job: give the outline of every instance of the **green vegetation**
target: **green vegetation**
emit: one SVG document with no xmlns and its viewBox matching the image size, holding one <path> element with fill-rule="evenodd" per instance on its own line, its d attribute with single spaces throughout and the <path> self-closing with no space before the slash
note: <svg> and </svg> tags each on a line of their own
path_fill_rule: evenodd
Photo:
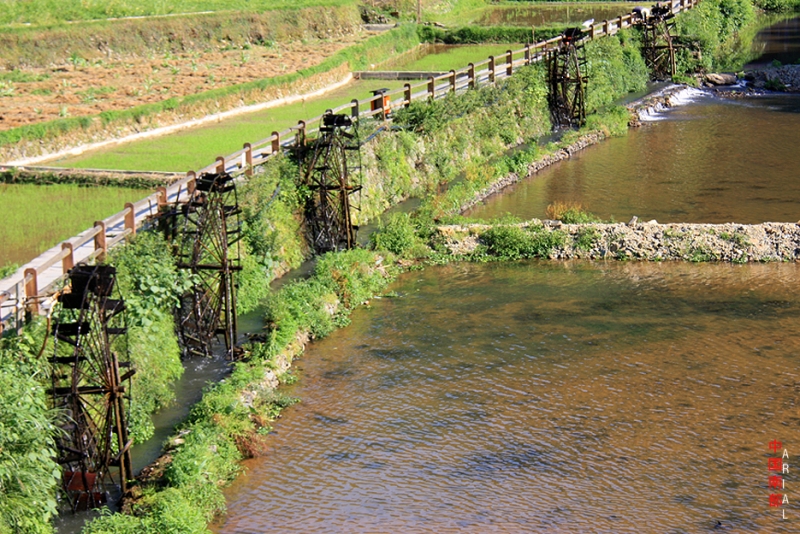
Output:
<svg viewBox="0 0 800 534">
<path fill-rule="evenodd" d="M 133 366 L 137 371 L 132 380 L 130 409 L 128 413 L 131 437 L 139 444 L 153 436 L 154 428 L 150 415 L 172 402 L 174 398 L 173 383 L 179 379 L 184 370 L 180 360 L 180 350 L 174 330 L 174 321 L 172 311 L 178 304 L 179 297 L 191 287 L 191 281 L 185 272 L 176 269 L 170 247 L 160 234 L 153 232 L 144 232 L 139 234 L 125 246 L 113 250 L 107 262 L 117 267 L 119 288 L 126 301 L 127 345 L 118 348 L 129 353 Z"/>
<path fill-rule="evenodd" d="M 257 12 L 320 6 L 340 6 L 350 4 L 350 0 L 174 0 L 170 2 L 164 2 L 160 0 L 141 0 L 136 2 L 124 0 L 31 0 L 27 1 L 3 0 L 0 3 L 0 25 L 17 24 L 25 24 L 44 25 L 67 21 L 81 21 L 110 18 L 152 16 L 210 11 L 234 11 Z"/>
<path fill-rule="evenodd" d="M 412 220 L 411 215 L 407 213 L 395 213 L 385 223 L 381 220 L 378 230 L 370 236 L 370 243 L 373 249 L 389 251 L 399 257 L 414 258 L 426 257 L 427 249 L 423 240 L 419 234 L 420 229 Z"/>
<path fill-rule="evenodd" d="M 56 511 L 55 491 L 60 479 L 60 469 L 53 459 L 55 455 L 55 428 L 47 406 L 44 383 L 50 381 L 46 370 L 42 366 L 39 356 L 45 325 L 41 320 L 27 329 L 22 335 L 0 338 L 0 404 L 3 408 L 0 412 L 0 534 L 35 534 L 51 532 L 52 528 L 50 522 Z"/>
<path fill-rule="evenodd" d="M 488 254 L 502 260 L 513 260 L 535 258 L 547 258 L 556 247 L 563 246 L 566 242 L 567 235 L 560 230 L 550 231 L 545 230 L 542 226 L 531 225 L 527 227 L 511 226 L 495 226 L 482 234 L 481 239 L 485 246 Z"/>
<path fill-rule="evenodd" d="M 417 71 L 428 71 L 441 72 L 464 69 L 470 62 L 475 63 L 484 60 L 492 55 L 499 57 L 503 55 L 509 50 L 517 50 L 525 46 L 519 43 L 498 45 L 466 45 L 441 48 L 436 46 L 423 49 L 425 55 L 419 58 L 412 58 L 380 66 L 382 70 Z"/>
<path fill-rule="evenodd" d="M 579 230 L 575 243 L 576 248 L 581 251 L 589 251 L 596 243 L 600 237 L 600 233 L 596 228 L 584 227 Z"/>
<path fill-rule="evenodd" d="M 754 6 L 768 13 L 787 13 L 800 11 L 800 1 L 796 0 L 754 0 Z"/>
<path fill-rule="evenodd" d="M 0 227 L 0 266 L 16 263 L 24 263 L 63 240 L 67 239 L 92 226 L 94 221 L 103 219 L 123 209 L 124 202 L 138 200 L 143 196 L 140 190 L 123 188 L 82 187 L 75 185 L 22 185 L 0 184 L 0 198 L 3 202 L 3 223 Z"/>
<path fill-rule="evenodd" d="M 676 18 L 676 28 L 680 41 L 688 45 L 680 49 L 677 54 L 678 72 L 710 71 L 716 69 L 734 68 L 738 54 L 737 33 L 755 21 L 755 12 L 751 0 L 704 0 L 695 8 Z"/>
</svg>

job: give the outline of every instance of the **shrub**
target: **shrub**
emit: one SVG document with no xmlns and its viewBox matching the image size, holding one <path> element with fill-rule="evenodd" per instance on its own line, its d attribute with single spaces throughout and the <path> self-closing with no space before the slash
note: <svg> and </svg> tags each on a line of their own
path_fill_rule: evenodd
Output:
<svg viewBox="0 0 800 534">
<path fill-rule="evenodd" d="M 43 325 L 39 323 L 28 327 L 21 336 L 14 336 L 0 339 L 0 404 L 3 408 L 0 412 L 0 532 L 7 533 L 34 534 L 52 532 L 50 520 L 57 513 L 56 492 L 60 477 L 60 468 L 53 459 L 56 454 L 53 436 L 56 430 L 47 407 L 45 389 L 42 384 L 47 380 L 40 361 L 37 357 L 43 337 Z"/>
<path fill-rule="evenodd" d="M 383 250 L 388 251 L 396 255 L 405 257 L 415 246 L 421 244 L 421 240 L 417 235 L 417 230 L 408 213 L 397 213 L 390 216 L 385 223 L 381 222 L 378 230 L 370 236 L 370 241 L 373 248 L 377 250 Z"/>
<path fill-rule="evenodd" d="M 529 258 L 547 258 L 555 248 L 562 246 L 566 243 L 566 235 L 560 231 L 549 231 L 541 227 L 530 227 L 526 229 L 519 226 L 495 226 L 482 234 L 481 239 L 486 246 L 489 254 L 503 260 L 513 260 Z"/>
<path fill-rule="evenodd" d="M 180 351 L 174 329 L 172 310 L 179 303 L 179 297 L 191 287 L 192 281 L 188 275 L 176 268 L 170 246 L 161 235 L 155 232 L 141 232 L 125 246 L 114 249 L 109 256 L 109 262 L 117 267 L 117 280 L 126 305 L 127 338 L 119 338 L 120 350 L 127 350 L 136 373 L 132 378 L 131 405 L 129 414 L 130 434 L 138 444 L 152 436 L 154 428 L 149 416 L 174 400 L 173 383 L 184 373 L 180 358 Z"/>
</svg>

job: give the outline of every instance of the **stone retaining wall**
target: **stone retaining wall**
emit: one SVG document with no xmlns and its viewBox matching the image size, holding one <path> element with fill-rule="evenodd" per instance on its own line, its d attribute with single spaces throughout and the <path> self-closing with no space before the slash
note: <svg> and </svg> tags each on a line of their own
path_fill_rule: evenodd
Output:
<svg viewBox="0 0 800 534">
<path fill-rule="evenodd" d="M 800 223 L 766 223 L 754 225 L 728 224 L 659 224 L 654 221 L 646 223 L 634 222 L 627 224 L 619 223 L 563 224 L 559 221 L 545 221 L 534 220 L 517 225 L 535 232 L 558 232 L 564 243 L 551 249 L 548 259 L 604 259 L 658 261 L 674 260 L 691 261 L 719 261 L 740 263 L 749 262 L 794 261 L 800 258 Z M 463 226 L 440 226 L 434 239 L 442 240 L 453 255 L 462 255 L 474 252 L 482 242 L 481 235 L 490 229 L 491 225 L 467 225 Z"/>
</svg>

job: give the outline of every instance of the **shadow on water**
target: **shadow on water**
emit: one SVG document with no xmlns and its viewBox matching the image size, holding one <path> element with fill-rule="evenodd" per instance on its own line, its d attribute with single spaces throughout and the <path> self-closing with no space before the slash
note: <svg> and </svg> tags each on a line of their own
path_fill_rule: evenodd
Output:
<svg viewBox="0 0 800 534">
<path fill-rule="evenodd" d="M 795 63 L 800 59 L 800 17 L 795 17 L 777 23 L 759 32 L 754 41 L 754 48 L 762 53 L 758 58 L 745 65 L 744 69 L 749 70 L 771 65 L 775 60 L 785 65 Z"/>
</svg>

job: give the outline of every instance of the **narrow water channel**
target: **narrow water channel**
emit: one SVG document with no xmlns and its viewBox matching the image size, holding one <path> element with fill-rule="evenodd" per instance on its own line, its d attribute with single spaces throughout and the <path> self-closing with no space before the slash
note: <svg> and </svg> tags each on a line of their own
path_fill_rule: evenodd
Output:
<svg viewBox="0 0 800 534">
<path fill-rule="evenodd" d="M 700 532 L 720 526 L 734 532 L 791 532 L 794 527 L 768 506 L 768 443 L 775 438 L 787 444 L 800 444 L 800 373 L 797 369 L 800 341 L 798 265 L 726 265 L 526 262 L 511 264 L 460 264 L 406 274 L 393 288 L 399 297 L 374 300 L 370 308 L 355 311 L 351 325 L 310 346 L 300 362 L 301 380 L 291 393 L 303 399 L 276 423 L 270 450 L 264 458 L 246 462 L 246 472 L 227 491 L 229 514 L 217 528 L 218 533 L 312 532 L 520 532 L 556 529 L 578 532 Z"/>
</svg>

